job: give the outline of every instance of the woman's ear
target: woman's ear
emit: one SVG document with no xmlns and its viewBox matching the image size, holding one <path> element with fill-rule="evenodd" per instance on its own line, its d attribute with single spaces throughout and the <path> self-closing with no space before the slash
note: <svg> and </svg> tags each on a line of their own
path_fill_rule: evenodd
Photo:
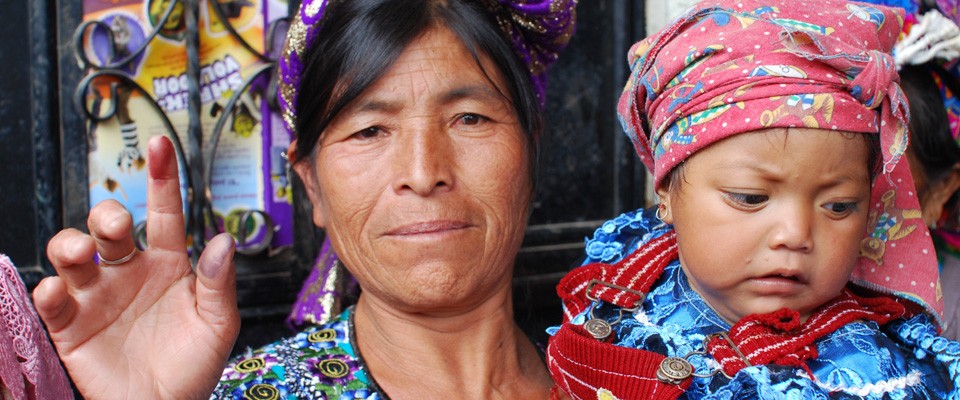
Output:
<svg viewBox="0 0 960 400">
<path fill-rule="evenodd" d="M 293 169 L 300 178 L 306 190 L 309 199 L 312 205 L 312 216 L 315 225 L 320 228 L 325 228 L 326 224 L 324 211 L 324 203 L 322 197 L 318 178 L 315 169 L 315 163 L 310 158 L 300 159 L 296 151 L 296 140 L 293 140 L 289 146 L 287 152 L 287 158 Z"/>
<path fill-rule="evenodd" d="M 933 184 L 928 186 L 927 200 L 922 208 L 923 217 L 924 221 L 939 221 L 944 207 L 951 197 L 960 187 L 960 163 L 957 163 L 942 179 Z"/>
</svg>

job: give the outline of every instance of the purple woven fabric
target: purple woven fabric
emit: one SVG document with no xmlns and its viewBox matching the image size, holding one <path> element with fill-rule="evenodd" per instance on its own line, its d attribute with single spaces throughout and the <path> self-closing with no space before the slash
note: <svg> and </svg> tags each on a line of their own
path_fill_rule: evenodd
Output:
<svg viewBox="0 0 960 400">
<path fill-rule="evenodd" d="M 342 266 L 327 239 L 325 240 L 312 268 L 311 272 L 305 281 L 286 321 L 289 327 L 295 330 L 300 330 L 311 325 L 320 325 L 328 322 L 337 317 L 343 311 L 344 305 L 341 300 L 344 295 L 352 296 L 357 294 L 358 287 L 356 282 Z"/>
</svg>

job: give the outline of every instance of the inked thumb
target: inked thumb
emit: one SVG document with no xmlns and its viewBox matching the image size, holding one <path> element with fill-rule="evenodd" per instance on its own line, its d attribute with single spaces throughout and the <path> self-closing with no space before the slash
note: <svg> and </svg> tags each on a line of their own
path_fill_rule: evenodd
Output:
<svg viewBox="0 0 960 400">
<path fill-rule="evenodd" d="M 233 258 L 235 247 L 235 242 L 229 234 L 221 233 L 210 240 L 201 255 L 198 262 L 196 291 L 197 295 L 197 310 L 201 317 L 209 324 L 215 327 L 228 329 L 225 333 L 239 330 L 239 313 L 237 309 L 236 296 L 235 270 Z"/>
</svg>

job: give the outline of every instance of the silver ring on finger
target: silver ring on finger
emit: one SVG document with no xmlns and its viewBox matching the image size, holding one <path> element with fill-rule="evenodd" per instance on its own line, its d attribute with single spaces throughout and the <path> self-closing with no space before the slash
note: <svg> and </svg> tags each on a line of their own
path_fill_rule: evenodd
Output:
<svg viewBox="0 0 960 400">
<path fill-rule="evenodd" d="M 130 253 L 118 259 L 112 260 L 107 259 L 101 255 L 99 251 L 97 251 L 97 254 L 100 264 L 103 265 L 113 266 L 123 264 L 127 262 L 133 258 L 136 254 L 138 250 L 135 246 Z"/>
</svg>

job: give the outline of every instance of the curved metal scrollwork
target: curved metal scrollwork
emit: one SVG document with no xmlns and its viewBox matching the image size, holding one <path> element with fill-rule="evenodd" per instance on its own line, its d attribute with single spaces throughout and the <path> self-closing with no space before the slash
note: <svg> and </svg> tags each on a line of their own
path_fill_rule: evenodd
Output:
<svg viewBox="0 0 960 400">
<path fill-rule="evenodd" d="M 100 100 L 89 103 L 85 100 L 95 81 L 99 79 L 119 80 L 109 84 L 110 98 L 118 99 L 118 88 L 121 84 L 140 94 L 145 98 L 151 99 L 151 95 L 124 72 L 111 69 L 92 72 L 81 80 L 74 95 L 74 103 L 80 113 L 94 125 L 108 120 L 115 117 L 117 113 L 117 101 L 112 101 L 108 110 L 101 113 L 99 109 Z M 172 140 L 178 162 L 183 168 L 190 168 L 187 164 L 183 146 L 169 118 L 156 101 L 149 101 L 148 103 L 160 118 L 166 129 L 164 134 Z M 186 184 L 188 188 L 194 187 L 189 174 L 185 174 Z M 88 104 L 96 110 L 87 109 Z M 187 224 L 190 225 L 190 216 L 188 215 Z"/>
<path fill-rule="evenodd" d="M 84 39 L 88 37 L 87 30 L 93 26 L 101 28 L 106 32 L 109 42 L 107 59 L 112 60 L 117 56 L 116 52 L 118 48 L 114 32 L 109 25 L 97 20 L 93 20 L 84 22 L 78 26 L 73 36 L 74 48 L 75 54 L 82 69 L 93 69 L 97 70 L 108 69 L 116 69 L 121 68 L 133 63 L 136 58 L 142 54 L 168 21 L 175 8 L 181 0 L 173 0 L 164 12 L 153 30 L 136 50 L 132 51 L 126 51 L 129 53 L 119 60 L 111 61 L 104 65 L 98 65 L 90 60 L 85 50 Z"/>
<path fill-rule="evenodd" d="M 189 154 L 203 154 L 200 158 L 188 158 L 182 142 L 167 114 L 156 98 L 136 82 L 126 70 L 131 70 L 168 23 L 177 6 L 187 8 L 182 18 L 194 18 L 186 23 L 188 31 L 184 39 L 188 47 L 199 45 L 197 32 L 197 18 L 200 0 L 171 0 L 155 22 L 153 30 L 144 36 L 144 41 L 131 50 L 118 43 L 113 28 L 105 21 L 87 21 L 78 26 L 74 34 L 74 52 L 79 64 L 87 73 L 76 88 L 73 100 L 78 111 L 87 122 L 88 135 L 92 135 L 98 125 L 119 116 L 118 99 L 135 93 L 142 97 L 162 122 L 166 135 L 173 143 L 188 191 L 187 231 L 193 234 L 193 257 L 198 257 L 207 239 L 220 229 L 214 215 L 212 205 L 213 195 L 210 190 L 214 160 L 221 134 L 229 118 L 236 118 L 235 111 L 242 96 L 251 90 L 266 90 L 260 97 L 272 110 L 276 110 L 276 58 L 274 46 L 276 36 L 288 19 L 276 20 L 268 26 L 265 52 L 258 51 L 235 29 L 222 6 L 223 0 L 206 0 L 215 15 L 238 45 L 257 58 L 262 63 L 251 70 L 245 80 L 233 92 L 219 116 L 210 136 L 208 150 L 204 155 L 196 138 L 190 139 Z M 97 30 L 101 31 L 107 42 L 105 55 L 97 62 L 87 54 L 93 53 L 92 35 Z M 200 67 L 196 47 L 188 50 L 188 69 Z M 189 113 L 190 125 L 199 126 L 200 111 L 191 109 Z M 104 98 L 98 88 L 108 87 L 109 106 L 103 110 Z M 258 252 L 267 247 L 255 242 L 247 248 Z M 146 242 L 143 237 L 144 226 L 138 226 L 138 243 Z M 255 82 L 266 80 L 265 88 L 253 89 Z M 241 220 L 244 225 L 252 214 L 248 211 Z M 267 222 L 270 218 L 261 211 L 253 211 L 264 215 L 260 218 Z M 190 85 L 201 85 L 198 79 Z M 203 172 L 196 175 L 196 169 Z"/>
</svg>

